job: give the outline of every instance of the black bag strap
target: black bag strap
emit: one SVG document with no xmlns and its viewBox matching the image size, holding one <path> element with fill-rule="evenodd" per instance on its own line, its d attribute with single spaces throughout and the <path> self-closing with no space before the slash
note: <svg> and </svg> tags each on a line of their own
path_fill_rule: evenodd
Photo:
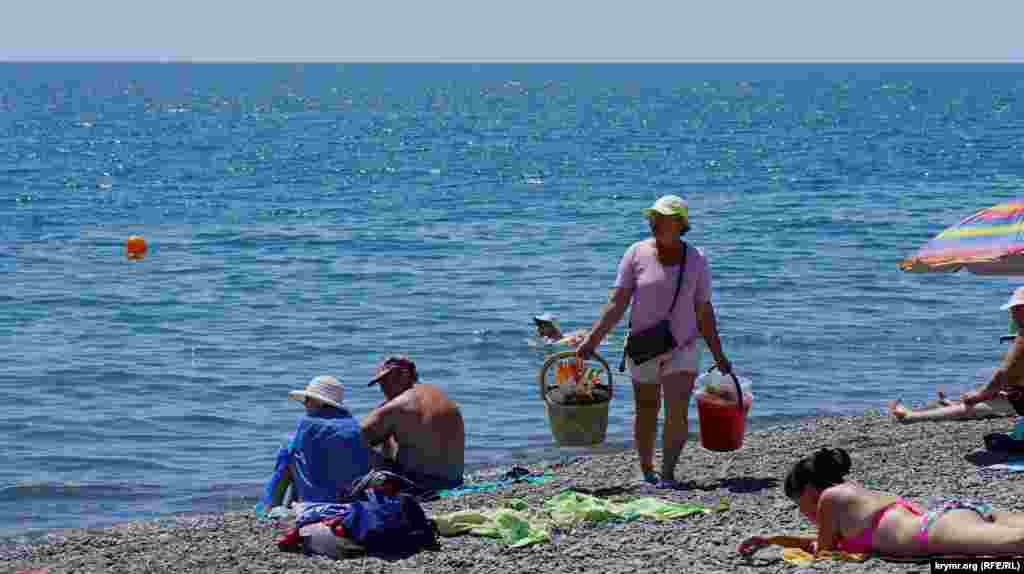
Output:
<svg viewBox="0 0 1024 574">
<path fill-rule="evenodd" d="M 684 241 L 679 273 L 677 277 L 677 283 L 672 302 L 667 314 L 669 317 L 673 310 L 680 291 L 683 277 L 685 273 L 685 269 L 687 256 L 687 249 L 688 245 Z M 629 329 L 631 332 L 632 326 L 631 319 L 632 311 L 630 312 Z"/>
<path fill-rule="evenodd" d="M 674 308 L 681 286 L 683 275 L 685 274 L 685 270 L 687 250 L 687 245 L 684 241 L 679 273 L 677 279 L 677 284 L 672 303 L 667 314 L 670 316 Z"/>
</svg>

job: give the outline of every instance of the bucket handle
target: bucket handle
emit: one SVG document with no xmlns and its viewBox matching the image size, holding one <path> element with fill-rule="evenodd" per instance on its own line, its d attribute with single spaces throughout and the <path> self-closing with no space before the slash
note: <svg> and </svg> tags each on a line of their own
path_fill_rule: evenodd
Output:
<svg viewBox="0 0 1024 574">
<path fill-rule="evenodd" d="M 540 370 L 538 377 L 538 383 L 541 400 L 547 402 L 546 394 L 547 390 L 546 385 L 546 375 L 551 365 L 566 358 L 574 357 L 578 356 L 575 351 L 563 351 L 548 356 Z M 611 369 L 605 359 L 595 352 L 590 356 L 599 362 L 602 366 L 607 376 L 608 384 L 609 402 L 613 397 L 613 377 Z"/>
<path fill-rule="evenodd" d="M 743 402 L 742 389 L 739 382 L 737 376 L 732 372 L 728 373 L 732 378 L 736 387 L 738 403 L 741 417 L 743 414 Z M 718 368 L 717 364 L 707 369 L 706 373 L 710 373 Z"/>
</svg>

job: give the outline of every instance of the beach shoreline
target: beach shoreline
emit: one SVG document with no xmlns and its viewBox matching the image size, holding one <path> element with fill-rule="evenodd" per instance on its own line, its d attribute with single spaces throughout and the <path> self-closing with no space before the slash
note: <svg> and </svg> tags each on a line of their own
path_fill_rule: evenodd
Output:
<svg viewBox="0 0 1024 574">
<path fill-rule="evenodd" d="M 119 524 L 146 521 L 169 521 L 181 516 L 203 515 L 245 511 L 255 506 L 264 487 L 261 481 L 256 489 L 248 482 L 246 494 L 231 496 L 219 504 L 212 504 L 196 509 L 147 513 L 141 516 L 95 518 L 87 524 L 59 528 L 37 527 L 16 529 L 11 527 L 0 528 L 0 558 L 4 557 L 4 548 L 14 545 L 31 545 L 43 542 L 53 535 L 68 530 L 91 528 L 109 528 Z M 466 462 L 466 481 L 479 477 L 486 478 L 518 466 L 530 468 L 539 468 L 562 463 L 579 457 L 604 456 L 632 451 L 632 442 L 623 436 L 610 436 L 603 444 L 592 447 L 558 447 L 548 435 L 548 443 L 541 447 L 519 447 L 506 451 L 505 460 L 490 459 Z M 752 417 L 747 420 L 747 431 L 765 430 L 826 416 L 843 416 L 832 414 Z M 690 441 L 699 440 L 699 430 L 695 416 L 691 416 Z M 267 460 L 265 476 L 259 478 L 267 478 L 271 473 L 273 460 Z"/>
<path fill-rule="evenodd" d="M 765 548 L 748 560 L 735 553 L 736 545 L 749 535 L 770 533 L 809 534 L 814 530 L 783 495 L 781 486 L 786 473 L 798 458 L 824 445 L 846 448 L 854 460 L 850 478 L 873 488 L 897 493 L 926 504 L 933 497 L 961 496 L 985 500 L 1002 510 L 1024 511 L 1024 473 L 979 469 L 986 460 L 982 436 L 1012 429 L 1012 418 L 904 425 L 875 410 L 859 415 L 817 417 L 747 433 L 742 450 L 718 454 L 699 447 L 699 438 L 688 443 L 677 472 L 688 488 L 676 491 L 656 489 L 640 480 L 635 454 L 631 450 L 577 457 L 541 465 L 522 465 L 534 470 L 549 469 L 555 478 L 541 483 L 522 483 L 487 492 L 473 492 L 423 503 L 429 516 L 460 510 L 498 508 L 513 498 L 524 500 L 532 510 L 542 508 L 543 502 L 563 490 L 614 491 L 626 496 L 653 496 L 675 502 L 691 502 L 716 507 L 725 501 L 728 509 L 669 521 L 639 519 L 627 522 L 580 525 L 552 532 L 552 542 L 510 550 L 499 540 L 467 536 L 441 538 L 441 548 L 393 562 L 369 556 L 335 561 L 278 551 L 273 539 L 289 524 L 257 519 L 251 511 L 170 516 L 103 527 L 54 531 L 41 543 L 6 547 L 0 555 L 0 570 L 8 572 L 45 567 L 47 574 L 70 572 L 303 572 L 346 571 L 389 572 L 662 572 L 788 572 L 796 566 L 782 560 L 780 548 Z M 816 562 L 815 570 L 840 572 L 887 572 L 926 571 L 929 563 L 911 565 L 872 558 L 865 562 Z"/>
</svg>

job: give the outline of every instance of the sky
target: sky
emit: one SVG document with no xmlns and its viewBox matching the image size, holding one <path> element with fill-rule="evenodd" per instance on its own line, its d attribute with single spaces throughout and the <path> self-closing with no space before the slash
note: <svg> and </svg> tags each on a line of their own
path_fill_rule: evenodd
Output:
<svg viewBox="0 0 1024 574">
<path fill-rule="evenodd" d="M 276 2 L 225 0 L 29 0 L 7 2 L 0 25 L 0 61 L 260 61 L 349 62 L 381 61 L 428 62 L 638 61 L 721 62 L 807 61 L 920 62 L 1024 62 L 1024 2 L 1009 0 L 974 2 L 903 0 L 808 1 L 800 0 L 678 0 L 673 2 L 645 0 L 513 0 L 357 1 L 293 0 Z"/>
</svg>

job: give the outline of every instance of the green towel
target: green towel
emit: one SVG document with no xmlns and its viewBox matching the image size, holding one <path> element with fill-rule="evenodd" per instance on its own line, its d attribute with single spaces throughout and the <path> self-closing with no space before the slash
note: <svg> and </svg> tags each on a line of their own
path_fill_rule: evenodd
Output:
<svg viewBox="0 0 1024 574">
<path fill-rule="evenodd" d="M 550 534 L 542 522 L 535 519 L 533 524 L 530 516 L 523 512 L 509 509 L 500 509 L 492 511 L 465 510 L 432 517 L 437 525 L 439 534 L 443 536 L 453 536 L 466 533 L 474 535 L 495 538 L 500 538 L 512 547 L 520 547 L 550 541 Z"/>
<path fill-rule="evenodd" d="M 549 524 L 568 526 L 582 522 L 603 522 L 609 520 L 632 520 L 639 517 L 646 517 L 662 520 L 681 518 L 696 513 L 711 513 L 710 509 L 702 505 L 693 503 L 675 503 L 651 497 L 643 497 L 624 502 L 616 502 L 572 491 L 565 491 L 546 501 L 544 507 L 551 520 L 526 513 L 526 503 L 521 499 L 510 499 L 506 504 L 511 507 L 494 510 L 465 510 L 432 516 L 442 537 L 468 534 L 501 539 L 512 547 L 521 547 L 543 542 L 550 542 Z"/>
<path fill-rule="evenodd" d="M 612 519 L 631 520 L 642 516 L 661 520 L 680 518 L 696 513 L 711 513 L 710 509 L 700 504 L 688 503 L 674 503 L 651 497 L 643 497 L 622 503 L 618 503 L 573 491 L 565 491 L 550 499 L 545 503 L 545 507 L 550 513 L 555 524 L 562 525 L 572 525 L 583 521 L 600 522 Z"/>
</svg>

